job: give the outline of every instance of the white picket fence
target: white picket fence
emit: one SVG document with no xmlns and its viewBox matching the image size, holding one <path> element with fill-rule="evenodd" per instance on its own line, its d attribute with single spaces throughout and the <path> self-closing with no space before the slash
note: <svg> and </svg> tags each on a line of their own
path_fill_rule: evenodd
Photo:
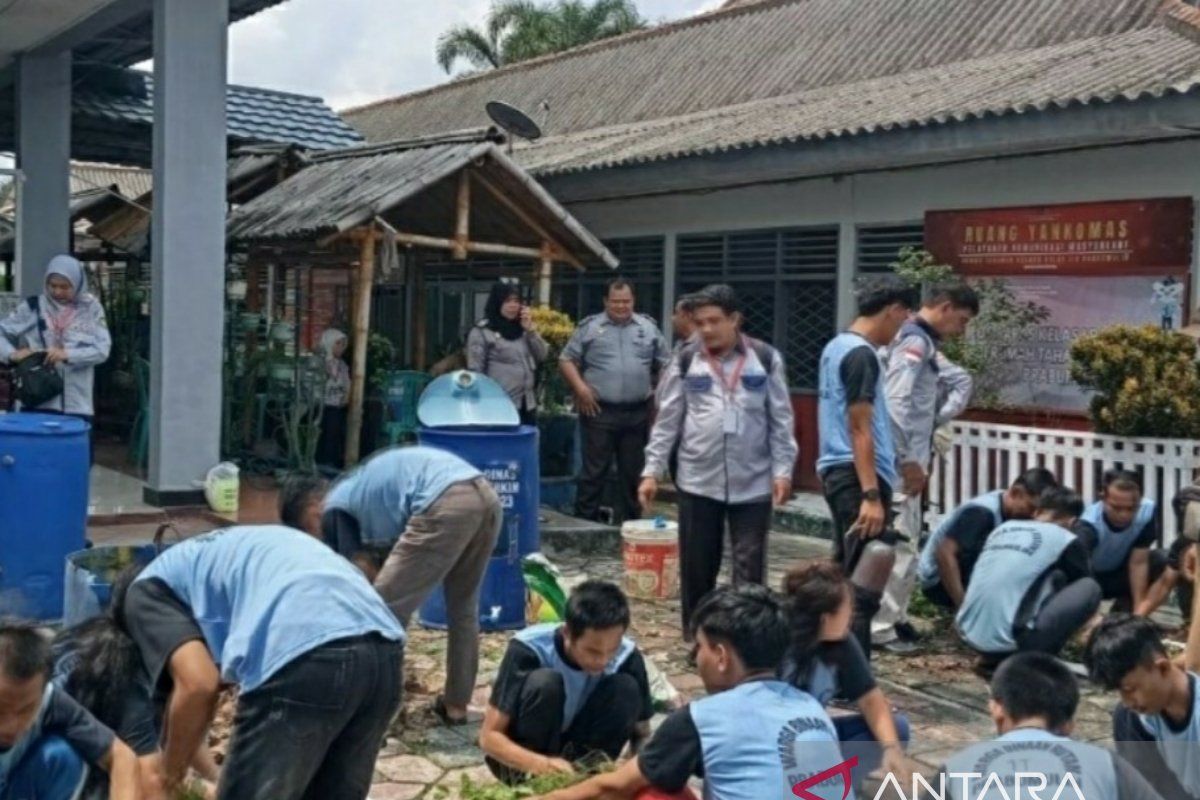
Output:
<svg viewBox="0 0 1200 800">
<path fill-rule="evenodd" d="M 936 462 L 930 484 L 928 521 L 931 526 L 962 503 L 982 493 L 1006 487 L 1023 471 L 1036 466 L 1051 470 L 1066 485 L 1077 490 L 1088 504 L 1095 501 L 1104 471 L 1118 466 L 1141 474 L 1146 497 L 1159 503 L 1163 525 L 1163 545 L 1169 545 L 1177 536 L 1177 523 L 1170 504 L 1180 488 L 1193 482 L 1200 469 L 1200 440 L 1128 438 L 1093 433 L 976 422 L 954 422 L 955 444 L 948 454 Z"/>
</svg>

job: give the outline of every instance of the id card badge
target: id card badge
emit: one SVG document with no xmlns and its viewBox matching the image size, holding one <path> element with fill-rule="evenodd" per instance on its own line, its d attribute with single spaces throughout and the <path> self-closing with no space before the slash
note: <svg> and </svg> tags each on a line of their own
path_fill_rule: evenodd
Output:
<svg viewBox="0 0 1200 800">
<path fill-rule="evenodd" d="M 727 435 L 736 435 L 740 433 L 740 412 L 735 408 L 728 408 L 724 410 L 723 421 L 723 433 Z"/>
</svg>

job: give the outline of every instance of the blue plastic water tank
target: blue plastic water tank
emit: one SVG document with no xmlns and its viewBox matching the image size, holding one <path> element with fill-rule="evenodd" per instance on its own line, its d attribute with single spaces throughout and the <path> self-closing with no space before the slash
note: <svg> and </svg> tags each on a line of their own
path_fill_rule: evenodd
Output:
<svg viewBox="0 0 1200 800">
<path fill-rule="evenodd" d="M 538 431 L 532 425 L 512 428 L 422 428 L 417 432 L 420 444 L 439 448 L 456 454 L 479 469 L 497 491 L 503 505 L 504 515 L 501 532 L 481 588 L 480 607 L 481 626 L 486 630 L 510 630 L 525 627 L 525 586 L 521 566 L 521 558 L 540 549 L 538 521 L 539 490 Z M 420 623 L 431 628 L 446 628 L 447 616 L 444 595 L 440 586 L 421 607 Z"/>
<path fill-rule="evenodd" d="M 66 555 L 84 548 L 89 488 L 88 424 L 74 417 L 21 413 L 0 416 L 0 616 L 11 616 L 40 621 L 61 619 L 63 606 Z"/>
</svg>

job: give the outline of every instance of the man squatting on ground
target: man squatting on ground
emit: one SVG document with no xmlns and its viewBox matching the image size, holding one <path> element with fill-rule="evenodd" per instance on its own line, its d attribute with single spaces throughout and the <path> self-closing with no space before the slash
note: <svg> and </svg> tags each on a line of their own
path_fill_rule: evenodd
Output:
<svg viewBox="0 0 1200 800">
<path fill-rule="evenodd" d="M 634 643 L 625 635 L 631 620 L 627 597 L 615 584 L 592 580 L 575 587 L 568 600 L 564 623 L 531 626 L 513 636 L 500 666 L 480 734 L 480 744 L 492 773 L 505 782 L 515 783 L 530 775 L 573 771 L 572 762 L 598 751 L 615 760 L 629 743 L 635 753 L 649 733 L 649 722 L 654 712 L 645 661 Z"/>
</svg>

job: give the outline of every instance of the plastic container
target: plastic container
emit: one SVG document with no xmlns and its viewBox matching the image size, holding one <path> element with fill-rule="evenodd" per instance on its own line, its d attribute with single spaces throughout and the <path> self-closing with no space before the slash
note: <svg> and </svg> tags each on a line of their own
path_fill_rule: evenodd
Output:
<svg viewBox="0 0 1200 800">
<path fill-rule="evenodd" d="M 63 626 L 71 627 L 103 613 L 110 606 L 112 587 L 118 575 L 127 567 L 135 563 L 144 565 L 150 563 L 157 554 L 158 548 L 153 545 L 127 545 L 98 547 L 73 553 L 67 556 L 64 595 Z"/>
<path fill-rule="evenodd" d="M 419 444 L 453 452 L 482 471 L 501 499 L 504 515 L 500 537 L 485 574 L 480 597 L 480 619 L 482 628 L 489 631 L 521 629 L 525 625 L 526 591 L 521 562 L 523 557 L 540 549 L 537 517 L 539 504 L 538 433 L 533 426 L 510 428 L 421 428 L 418 432 Z M 447 614 L 443 589 L 439 586 L 422 607 L 419 614 L 419 622 L 427 628 L 444 629 L 447 625 Z"/>
<path fill-rule="evenodd" d="M 208 471 L 205 481 L 204 488 L 206 500 L 213 511 L 220 514 L 235 514 L 239 508 L 239 493 L 240 487 L 239 470 L 236 464 L 229 462 L 222 462 Z"/>
<path fill-rule="evenodd" d="M 679 552 L 677 523 L 659 518 L 652 520 L 631 520 L 624 523 L 621 530 L 623 559 L 625 572 L 625 591 L 630 597 L 649 600 L 678 598 L 679 594 Z"/>
<path fill-rule="evenodd" d="M 0 415 L 0 615 L 39 621 L 59 620 L 63 612 L 65 563 L 69 553 L 84 549 L 89 487 L 89 425 L 78 418 L 30 413 Z"/>
</svg>

